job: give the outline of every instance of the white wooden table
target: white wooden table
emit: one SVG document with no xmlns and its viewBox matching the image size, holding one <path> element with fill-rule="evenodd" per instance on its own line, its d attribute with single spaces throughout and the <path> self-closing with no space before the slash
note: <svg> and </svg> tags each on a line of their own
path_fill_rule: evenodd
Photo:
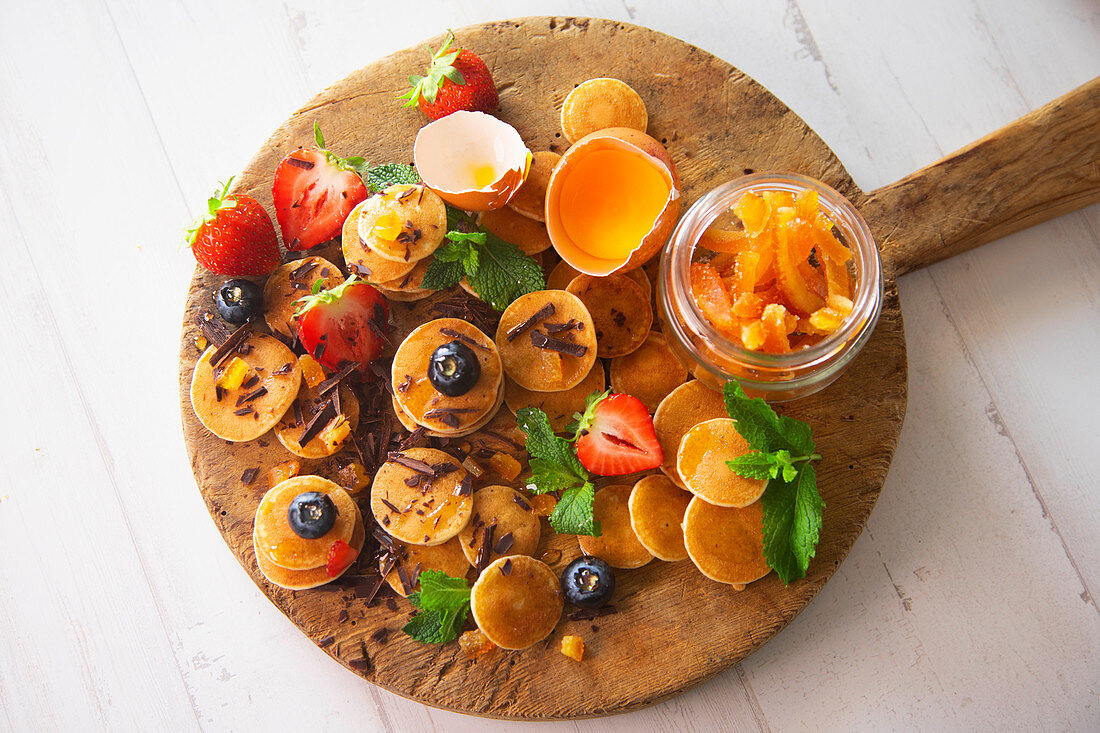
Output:
<svg viewBox="0 0 1100 733">
<path fill-rule="evenodd" d="M 735 1 L 445 2 L 286 1 L 0 0 L 0 322 L 5 343 L 0 462 L 0 729 L 27 730 L 512 730 L 523 726 L 431 710 L 365 684 L 314 647 L 255 588 L 216 532 L 197 491 L 183 450 L 176 393 L 176 350 L 182 304 L 194 262 L 175 243 L 216 182 L 239 169 L 279 122 L 320 89 L 366 62 L 453 26 L 532 13 L 606 16 L 650 26 L 699 45 L 750 73 L 798 113 L 830 144 L 865 191 L 891 182 L 1100 74 L 1100 7 L 1095 0 Z M 901 280 L 910 365 L 908 414 L 890 476 L 862 538 L 818 599 L 771 643 L 728 673 L 668 703 L 613 719 L 544 725 L 538 730 L 1098 730 L 1100 724 L 1100 461 L 1100 207 L 1091 207 Z"/>
</svg>

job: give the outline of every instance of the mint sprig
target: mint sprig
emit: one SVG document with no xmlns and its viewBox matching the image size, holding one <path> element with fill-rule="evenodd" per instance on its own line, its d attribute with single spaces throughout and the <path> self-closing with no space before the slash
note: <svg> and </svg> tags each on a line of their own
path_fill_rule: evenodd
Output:
<svg viewBox="0 0 1100 733">
<path fill-rule="evenodd" d="M 471 232 L 454 230 L 446 234 L 447 241 L 436 250 L 422 280 L 422 287 L 430 289 L 445 289 L 458 283 L 464 278 L 471 289 L 498 311 L 502 311 L 514 300 L 524 294 L 543 289 L 545 285 L 545 276 L 540 265 L 512 244 L 505 242 L 491 233 L 478 231 Z"/>
<path fill-rule="evenodd" d="M 440 571 L 426 570 L 419 575 L 420 590 L 409 596 L 410 604 L 421 610 L 402 628 L 403 632 L 422 643 L 447 643 L 457 638 L 465 622 L 469 609 L 471 591 L 465 579 L 452 577 Z"/>
<path fill-rule="evenodd" d="M 575 452 L 573 441 L 555 435 L 545 412 L 537 408 L 520 408 L 516 413 L 517 424 L 526 434 L 526 448 L 531 456 L 530 463 L 532 473 L 528 486 L 536 493 L 560 492 L 560 497 L 549 518 L 551 526 L 560 534 L 599 536 L 602 530 L 593 515 L 594 486 Z"/>
<path fill-rule="evenodd" d="M 762 497 L 764 554 L 766 562 L 786 584 L 804 577 L 819 540 L 824 503 L 816 487 L 816 474 L 812 462 L 819 459 L 809 424 L 786 416 L 780 416 L 762 399 L 748 397 L 736 381 L 726 383 L 723 393 L 727 412 L 737 423 L 737 430 L 755 450 L 725 463 L 737 474 L 750 478 L 769 479 Z"/>
</svg>

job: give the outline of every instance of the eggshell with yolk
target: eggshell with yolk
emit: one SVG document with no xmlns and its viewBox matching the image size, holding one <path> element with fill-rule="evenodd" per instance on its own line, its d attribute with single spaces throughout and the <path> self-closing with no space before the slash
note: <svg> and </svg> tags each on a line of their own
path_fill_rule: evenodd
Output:
<svg viewBox="0 0 1100 733">
<path fill-rule="evenodd" d="M 653 257 L 666 242 L 678 218 L 681 195 L 679 178 L 673 161 L 661 143 L 643 132 L 628 128 L 607 128 L 589 134 L 577 141 L 565 154 L 555 168 L 548 185 L 546 201 L 547 228 L 554 248 L 563 259 L 580 272 L 600 277 L 637 268 Z M 613 258 L 601 258 L 585 250 L 571 237 L 563 220 L 563 207 L 569 204 L 562 195 L 568 179 L 577 169 L 578 162 L 588 155 L 606 150 L 623 151 L 633 154 L 654 167 L 664 178 L 669 187 L 668 194 L 663 207 L 655 217 L 652 226 L 627 255 Z M 629 190 L 623 190 L 622 195 L 629 196 Z"/>
<path fill-rule="evenodd" d="M 425 185 L 450 204 L 467 211 L 487 211 L 500 208 L 507 204 L 523 184 L 529 171 L 532 156 L 515 128 L 493 116 L 480 112 L 458 111 L 430 123 L 421 128 L 416 137 L 413 154 L 415 166 Z"/>
</svg>

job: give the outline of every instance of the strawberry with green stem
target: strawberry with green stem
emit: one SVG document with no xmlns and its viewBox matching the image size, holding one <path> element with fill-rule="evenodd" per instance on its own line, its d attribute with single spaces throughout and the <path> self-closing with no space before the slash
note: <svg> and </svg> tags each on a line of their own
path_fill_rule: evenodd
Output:
<svg viewBox="0 0 1100 733">
<path fill-rule="evenodd" d="M 488 68 L 481 58 L 467 49 L 451 47 L 455 41 L 454 34 L 449 31 L 439 51 L 433 53 L 430 47 L 431 63 L 425 76 L 413 75 L 408 78 L 413 88 L 398 98 L 407 100 L 405 107 L 417 105 L 429 118 L 436 120 L 460 110 L 470 111 L 493 112 L 499 107 L 499 100 L 496 88 Z"/>
<path fill-rule="evenodd" d="M 232 177 L 207 201 L 207 211 L 188 228 L 186 241 L 199 264 L 213 273 L 232 276 L 253 276 L 266 275 L 276 268 L 280 261 L 278 242 L 272 222 L 266 210 L 252 196 L 229 193 Z"/>
<path fill-rule="evenodd" d="M 354 207 L 369 194 L 361 176 L 368 168 L 362 157 L 341 158 L 325 148 L 325 142 L 318 124 L 314 122 L 314 132 L 317 149 L 300 148 L 287 155 L 276 168 L 272 189 L 273 200 L 284 244 L 288 250 L 308 250 L 340 234 L 345 219 Z"/>
</svg>

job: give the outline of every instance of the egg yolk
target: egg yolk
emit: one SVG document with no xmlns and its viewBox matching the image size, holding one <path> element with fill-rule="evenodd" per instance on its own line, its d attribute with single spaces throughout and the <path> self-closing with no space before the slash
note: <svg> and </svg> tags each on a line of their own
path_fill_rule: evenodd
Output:
<svg viewBox="0 0 1100 733">
<path fill-rule="evenodd" d="M 483 163 L 482 165 L 472 166 L 471 174 L 476 188 L 481 189 L 493 183 L 498 178 L 492 166 Z"/>
<path fill-rule="evenodd" d="M 627 257 L 650 231 L 666 204 L 671 190 L 669 182 L 658 168 L 641 154 L 621 149 L 595 150 L 578 158 L 567 178 L 563 181 L 560 202 L 560 218 L 565 233 L 579 248 L 594 257 L 605 259 L 621 259 Z"/>
</svg>

